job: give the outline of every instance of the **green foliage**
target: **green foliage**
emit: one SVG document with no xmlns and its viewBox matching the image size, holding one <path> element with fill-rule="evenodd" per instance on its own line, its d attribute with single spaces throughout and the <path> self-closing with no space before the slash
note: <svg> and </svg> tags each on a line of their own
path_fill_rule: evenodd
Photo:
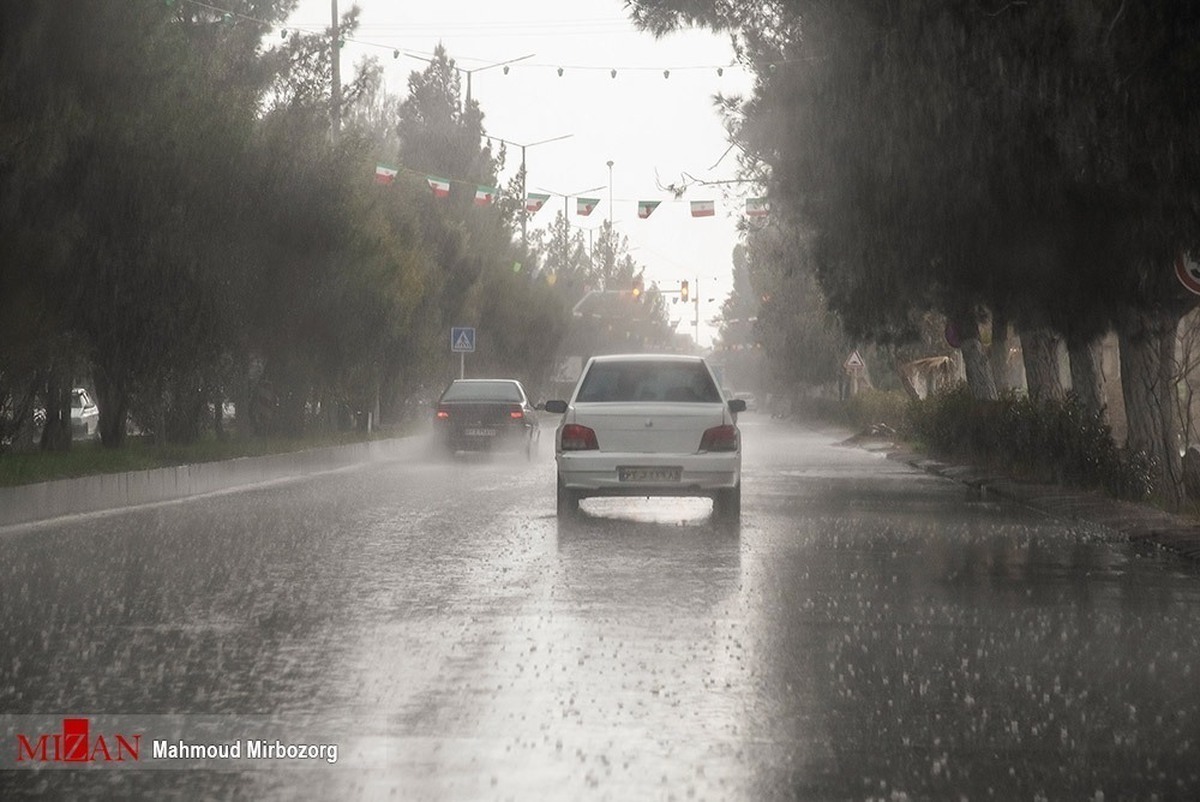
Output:
<svg viewBox="0 0 1200 802">
<path fill-rule="evenodd" d="M 861 427 L 880 425 L 886 426 L 898 433 L 908 431 L 912 403 L 902 391 L 881 391 L 868 388 L 859 392 L 846 401 L 847 413 L 850 421 Z"/>
<path fill-rule="evenodd" d="M 93 385 L 101 409 L 101 437 L 108 447 L 122 444 L 127 416 L 160 441 L 187 442 L 204 436 L 213 406 L 233 398 L 254 432 L 297 434 L 312 427 L 331 427 L 389 397 L 399 409 L 406 394 L 443 376 L 450 362 L 444 341 L 450 324 L 478 325 L 484 347 L 472 367 L 535 376 L 553 365 L 546 348 L 560 337 L 570 307 L 526 271 L 512 272 L 525 257 L 513 240 L 513 216 L 496 206 L 475 208 L 468 192 L 439 204 L 411 171 L 386 188 L 370 180 L 376 161 L 493 185 L 504 160 L 485 143 L 479 104 L 459 97 L 458 75 L 445 51 L 412 79 L 407 101 L 385 95 L 377 63 L 363 63 L 341 93 L 341 135 L 330 137 L 331 64 L 327 37 L 295 31 L 287 40 L 263 40 L 264 25 L 287 17 L 295 0 L 231 0 L 235 24 L 202 4 L 48 2 L 2 5 L 0 16 L 0 104 L 7 110 L 0 131 L 0 363 L 0 409 L 10 410 L 14 428 L 32 407 L 74 385 Z M 358 11 L 343 14 L 343 30 L 353 31 Z"/>
<path fill-rule="evenodd" d="M 842 374 L 842 361 L 853 346 L 843 332 L 839 318 L 828 310 L 825 296 L 816 279 L 810 246 L 797 232 L 786 227 L 772 226 L 747 234 L 745 247 L 735 253 L 735 264 L 743 264 L 752 297 L 747 300 L 745 284 L 736 285 L 731 308 L 745 310 L 753 303 L 757 310 L 752 332 L 757 341 L 762 343 L 770 359 L 775 385 L 790 386 L 797 383 L 818 384 L 836 382 Z"/>
<path fill-rule="evenodd" d="M 847 400 L 820 397 L 800 399 L 798 410 L 800 414 L 847 425 L 859 432 L 888 431 L 902 435 L 911 432 L 912 402 L 900 391 L 883 391 L 867 388 Z"/>
<path fill-rule="evenodd" d="M 1154 466 L 1152 459 L 1143 452 L 1132 452 L 1117 446 L 1108 427 L 1099 415 L 1087 412 L 1072 396 L 1062 400 L 1036 400 L 1008 393 L 997 401 L 974 400 L 966 386 L 961 384 L 913 405 L 910 409 L 911 434 L 939 455 L 975 461 L 1041 480 L 1103 488 L 1118 497 L 1141 500 L 1154 493 Z"/>
</svg>

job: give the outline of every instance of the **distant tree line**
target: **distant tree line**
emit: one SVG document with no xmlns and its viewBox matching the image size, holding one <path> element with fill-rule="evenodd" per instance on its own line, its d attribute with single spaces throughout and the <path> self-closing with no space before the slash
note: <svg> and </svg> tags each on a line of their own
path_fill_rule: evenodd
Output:
<svg viewBox="0 0 1200 802">
<path fill-rule="evenodd" d="M 943 314 L 957 332 L 970 386 L 976 398 L 994 398 L 1001 389 L 980 341 L 980 326 L 988 326 L 999 350 L 1010 325 L 1020 334 L 1030 395 L 1047 399 L 1063 396 L 1055 355 L 1061 341 L 1069 352 L 1073 393 L 1093 411 L 1101 404 L 1096 344 L 1110 330 L 1118 335 L 1129 446 L 1153 455 L 1166 500 L 1178 503 L 1181 485 L 1174 361 L 1177 324 L 1195 302 L 1174 277 L 1174 261 L 1200 249 L 1200 5 L 1172 0 L 1067 0 L 1058 4 L 979 0 L 914 0 L 910 2 L 787 0 L 750 4 L 681 0 L 633 0 L 634 20 L 658 34 L 692 23 L 734 33 L 741 60 L 757 75 L 753 94 L 742 103 L 724 98 L 734 136 L 755 174 L 768 173 L 773 222 L 803 241 L 791 259 L 816 276 L 828 307 L 853 339 L 884 344 L 912 341 L 929 311 Z M 797 316 L 788 325 L 800 331 L 811 323 Z"/>
<path fill-rule="evenodd" d="M 70 447 L 70 388 L 83 381 L 94 388 L 100 412 L 100 438 L 107 447 L 122 445 L 130 422 L 159 441 L 186 442 L 223 427 L 223 405 L 234 402 L 238 427 L 249 433 L 294 435 L 313 428 L 350 426 L 365 411 L 396 417 L 413 394 L 435 394 L 456 370 L 448 346 L 450 325 L 475 325 L 480 333 L 470 372 L 514 376 L 536 385 L 552 370 L 558 344 L 572 326 L 571 307 L 581 296 L 584 277 L 598 273 L 594 252 L 545 269 L 546 246 L 525 250 L 519 239 L 519 182 L 497 203 L 477 207 L 472 184 L 496 185 L 506 155 L 488 142 L 478 102 L 463 98 L 454 61 L 440 48 L 428 67 L 411 75 L 405 99 L 384 93 L 379 64 L 365 60 L 341 88 L 340 129 L 333 135 L 331 36 L 293 31 L 276 36 L 296 0 L 227 0 L 223 10 L 188 2 L 46 0 L 0 6 L 0 360 L 0 445 L 29 430 L 34 408 L 46 410 L 39 444 L 52 450 Z M 616 257 L 602 262 L 631 274 L 635 266 L 610 226 L 603 241 Z M 448 198 L 434 199 L 423 173 L 456 179 Z M 377 185 L 372 177 L 378 162 L 404 166 L 392 185 Z M 358 23 L 357 7 L 342 16 L 341 30 L 350 36 Z"/>
</svg>

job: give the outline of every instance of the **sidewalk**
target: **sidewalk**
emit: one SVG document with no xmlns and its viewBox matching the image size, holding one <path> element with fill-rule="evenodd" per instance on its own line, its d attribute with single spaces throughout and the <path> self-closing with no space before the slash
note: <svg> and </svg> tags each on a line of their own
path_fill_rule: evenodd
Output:
<svg viewBox="0 0 1200 802">
<path fill-rule="evenodd" d="M 1200 560 L 1200 524 L 1181 516 L 1170 514 L 1148 504 L 1117 500 L 1097 492 L 1049 484 L 1018 481 L 1006 476 L 999 476 L 968 466 L 941 462 L 886 439 L 855 436 L 844 443 L 874 451 L 886 451 L 888 458 L 963 484 L 969 493 L 1018 502 L 1063 520 L 1083 522 L 1103 527 L 1120 534 L 1132 542 L 1144 542 L 1174 551 L 1187 558 Z"/>
</svg>

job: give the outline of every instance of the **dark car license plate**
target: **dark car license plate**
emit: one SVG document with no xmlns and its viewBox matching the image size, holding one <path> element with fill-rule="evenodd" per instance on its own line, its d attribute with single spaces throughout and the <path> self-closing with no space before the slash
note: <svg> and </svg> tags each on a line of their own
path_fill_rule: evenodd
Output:
<svg viewBox="0 0 1200 802">
<path fill-rule="evenodd" d="M 640 482 L 649 483 L 653 482 L 672 483 L 678 483 L 681 479 L 682 468 L 677 466 L 669 467 L 634 467 L 618 467 L 618 477 L 620 482 Z"/>
<path fill-rule="evenodd" d="M 470 437 L 494 437 L 496 434 L 496 430 L 491 428 L 466 428 L 464 431 L 464 435 Z"/>
</svg>

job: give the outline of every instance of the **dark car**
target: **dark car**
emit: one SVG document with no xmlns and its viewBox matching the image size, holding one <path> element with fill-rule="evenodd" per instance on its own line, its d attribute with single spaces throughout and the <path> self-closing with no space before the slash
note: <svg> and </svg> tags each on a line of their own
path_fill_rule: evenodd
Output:
<svg viewBox="0 0 1200 802">
<path fill-rule="evenodd" d="M 461 379 L 452 382 L 442 394 L 436 406 L 435 419 L 435 435 L 447 451 L 523 451 L 531 459 L 536 450 L 540 432 L 536 413 L 519 381 L 508 379 Z"/>
</svg>

